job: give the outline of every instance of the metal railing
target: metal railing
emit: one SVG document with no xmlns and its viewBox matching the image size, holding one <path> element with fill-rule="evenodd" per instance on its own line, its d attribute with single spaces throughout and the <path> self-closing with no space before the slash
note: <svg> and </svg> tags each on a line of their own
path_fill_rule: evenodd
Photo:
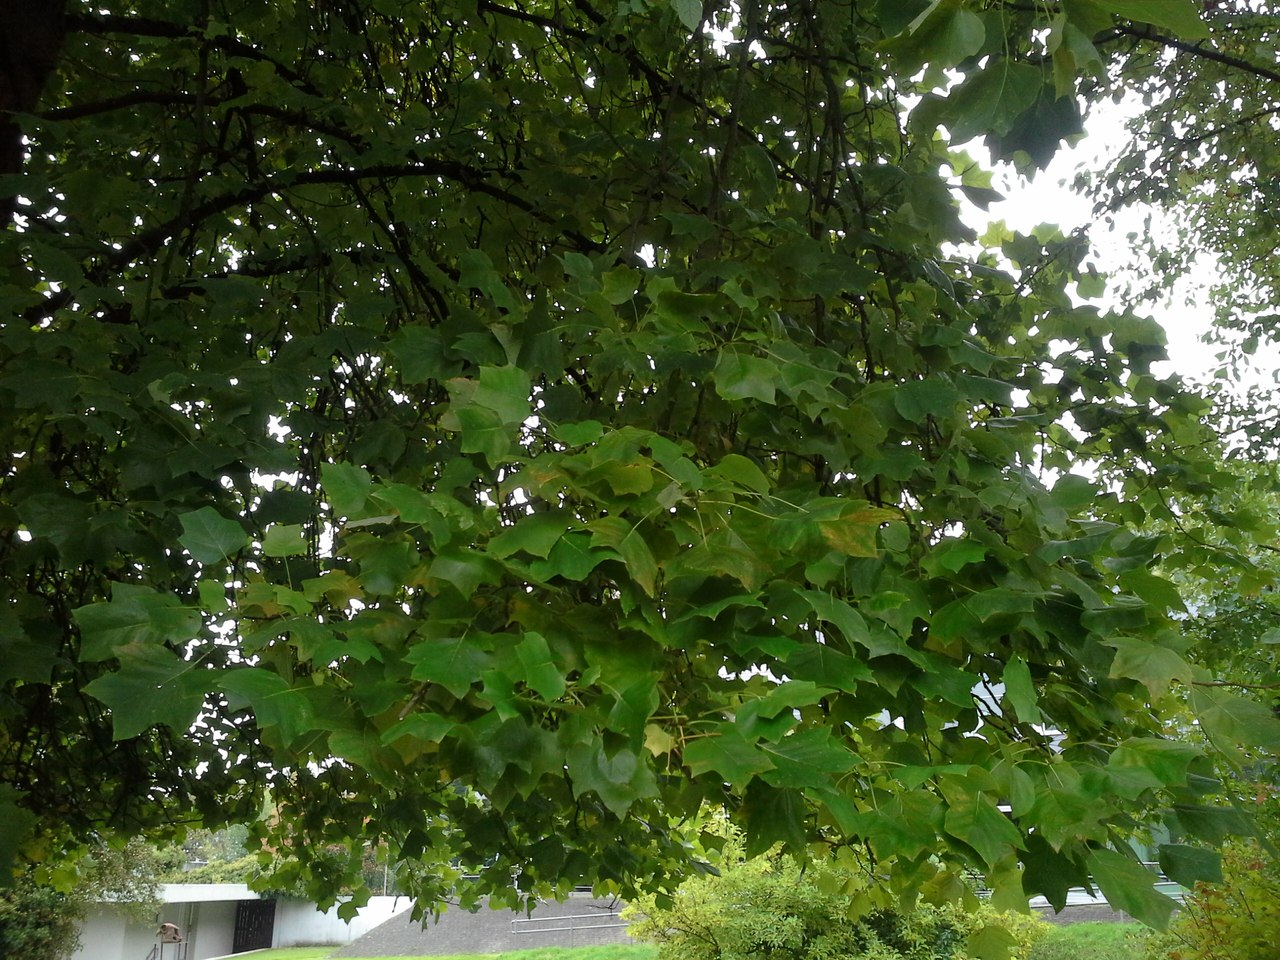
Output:
<svg viewBox="0 0 1280 960">
<path fill-rule="evenodd" d="M 626 928 L 629 924 L 620 920 L 620 915 L 611 908 L 607 913 L 575 914 L 544 917 L 516 918 L 511 921 L 511 930 L 513 934 L 524 935 L 569 932 L 570 946 L 575 946 L 577 932 L 595 930 Z M 584 922 L 603 920 L 607 922 Z"/>
</svg>

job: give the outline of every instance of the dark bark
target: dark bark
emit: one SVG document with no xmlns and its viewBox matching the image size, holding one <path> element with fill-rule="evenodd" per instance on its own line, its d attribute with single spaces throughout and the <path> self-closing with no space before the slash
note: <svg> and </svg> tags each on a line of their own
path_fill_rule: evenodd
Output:
<svg viewBox="0 0 1280 960">
<path fill-rule="evenodd" d="M 32 111 L 55 65 L 65 30 L 65 0 L 0 0 L 0 176 L 21 173 L 23 162 L 22 132 L 15 115 Z M 15 198 L 12 190 L 0 187 L 0 223 L 6 223 L 12 218 Z"/>
</svg>

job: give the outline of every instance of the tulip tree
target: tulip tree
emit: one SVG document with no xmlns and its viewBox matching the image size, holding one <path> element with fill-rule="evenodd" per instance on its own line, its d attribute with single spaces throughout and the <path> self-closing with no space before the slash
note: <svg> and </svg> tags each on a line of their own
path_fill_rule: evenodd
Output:
<svg viewBox="0 0 1280 960">
<path fill-rule="evenodd" d="M 50 6 L 61 41 L 38 103 L 18 104 L 25 155 L 0 184 L 15 214 L 2 242 L 0 358 L 0 851 L 21 865 L 99 831 L 157 833 L 184 823 L 254 822 L 284 881 L 328 897 L 357 877 L 363 849 L 377 844 L 424 907 L 454 893 L 516 902 L 586 883 L 627 893 L 665 889 L 696 861 L 698 816 L 721 807 L 743 827 L 751 852 L 776 846 L 842 860 L 884 880 L 866 895 L 949 891 L 962 870 L 980 870 L 1003 905 L 1092 880 L 1128 912 L 1159 923 L 1168 910 L 1122 838 L 1160 821 L 1172 831 L 1166 859 L 1184 882 L 1213 871 L 1193 843 L 1248 824 L 1211 801 L 1213 763 L 1165 714 L 1187 689 L 1212 737 L 1274 750 L 1280 725 L 1185 659 L 1172 542 L 1139 526 L 1220 481 L 1201 398 L 1150 371 L 1164 337 L 1153 319 L 1088 304 L 1102 287 L 1081 237 L 967 228 L 959 204 L 993 199 L 988 172 L 958 145 L 980 136 L 997 156 L 1041 164 L 1080 126 L 1078 91 L 1122 25 L 1195 42 L 1205 34 L 1193 3 L 1080 0 L 1076 3 L 618 0 L 104 1 Z M 13 27 L 44 15 L 0 6 Z"/>
</svg>

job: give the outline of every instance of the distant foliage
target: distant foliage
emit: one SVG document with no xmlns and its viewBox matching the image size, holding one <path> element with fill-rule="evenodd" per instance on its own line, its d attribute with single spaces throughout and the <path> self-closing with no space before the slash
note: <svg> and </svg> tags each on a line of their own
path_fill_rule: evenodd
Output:
<svg viewBox="0 0 1280 960">
<path fill-rule="evenodd" d="M 1167 931 L 1150 939 L 1144 960 L 1275 960 L 1280 950 L 1280 863 L 1255 846 L 1239 844 L 1228 847 L 1223 856 L 1223 882 L 1219 884 L 1199 884 Z"/>
<path fill-rule="evenodd" d="M 731 864 L 718 876 L 698 876 L 683 883 L 670 906 L 660 906 L 651 898 L 632 907 L 623 915 L 634 920 L 629 932 L 637 939 L 658 944 L 658 960 L 928 960 L 968 960 L 972 957 L 1006 956 L 1011 960 L 1026 960 L 1032 946 L 1049 928 L 1040 918 L 998 913 L 986 904 L 921 904 L 909 909 L 877 905 L 863 878 L 826 866 L 812 865 L 802 869 L 791 857 L 771 856 Z"/>
<path fill-rule="evenodd" d="M 209 862 L 191 870 L 171 874 L 171 882 L 184 883 L 248 883 L 260 873 L 260 867 L 257 855 L 248 854 L 232 860 Z"/>
</svg>

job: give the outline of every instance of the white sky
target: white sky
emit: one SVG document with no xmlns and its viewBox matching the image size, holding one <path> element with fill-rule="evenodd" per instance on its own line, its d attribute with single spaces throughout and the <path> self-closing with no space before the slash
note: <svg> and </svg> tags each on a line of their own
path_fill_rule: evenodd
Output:
<svg viewBox="0 0 1280 960">
<path fill-rule="evenodd" d="M 1107 106 L 1090 117 L 1086 124 L 1087 134 L 1075 147 L 1063 147 L 1050 165 L 1029 183 L 1007 167 L 997 172 L 995 185 L 1007 198 L 992 205 L 985 215 L 989 220 L 1003 220 L 1022 233 L 1041 223 L 1057 224 L 1065 233 L 1094 220 L 1091 201 L 1073 192 L 1069 186 L 1078 168 L 1101 170 L 1109 153 L 1129 137 L 1123 126 L 1125 109 Z M 1185 279 L 1168 303 L 1147 305 L 1142 312 L 1149 312 L 1167 331 L 1170 363 L 1154 366 L 1157 373 L 1177 372 L 1196 380 L 1210 379 L 1218 365 L 1217 348 L 1199 341 L 1212 322 L 1213 312 L 1207 293 L 1197 298 L 1195 292 L 1206 288 L 1212 277 L 1212 259 L 1207 257 L 1195 275 Z M 1142 231 L 1144 217 L 1150 214 L 1158 225 L 1161 213 L 1146 207 L 1132 207 L 1120 213 L 1111 227 L 1099 222 L 1089 231 L 1098 271 L 1104 273 L 1127 266 L 1132 260 L 1127 234 Z M 1254 359 L 1254 381 L 1270 380 L 1280 365 L 1280 349 L 1261 347 Z M 1188 305 L 1187 300 L 1198 300 L 1200 305 Z M 975 145 L 975 157 L 984 151 Z"/>
</svg>

